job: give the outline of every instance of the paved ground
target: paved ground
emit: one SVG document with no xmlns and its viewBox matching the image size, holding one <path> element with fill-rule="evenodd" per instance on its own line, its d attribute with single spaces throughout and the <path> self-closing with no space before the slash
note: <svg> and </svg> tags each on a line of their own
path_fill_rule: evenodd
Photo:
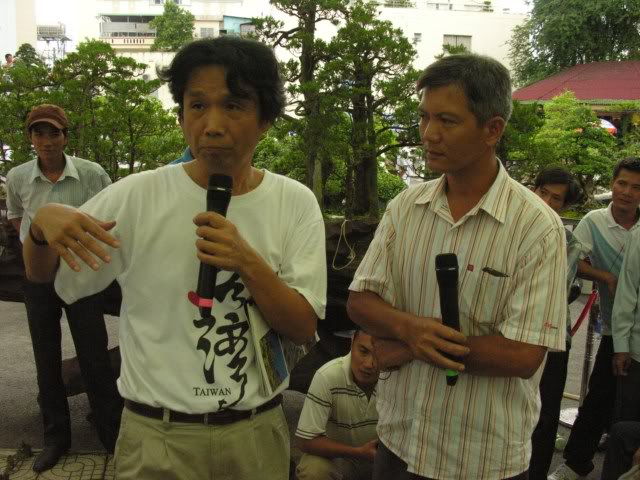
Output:
<svg viewBox="0 0 640 480">
<path fill-rule="evenodd" d="M 35 378 L 35 371 L 24 305 L 17 303 L 0 302 L 0 479 L 6 465 L 7 457 L 13 454 L 23 441 L 37 449 L 42 447 L 41 421 L 36 401 L 37 388 Z M 70 398 L 73 443 L 71 453 L 54 469 L 39 476 L 31 471 L 31 460 L 25 462 L 11 478 L 20 479 L 113 479 L 113 468 L 109 458 L 101 447 L 91 426 L 85 419 L 89 412 L 88 403 L 85 394 Z M 586 324 L 574 339 L 566 393 L 579 394 L 584 351 Z M 296 392 L 286 392 L 284 406 L 292 438 L 304 397 Z M 63 349 L 65 358 L 75 355 L 67 323 L 63 320 Z M 117 344 L 117 318 L 108 316 L 107 323 L 111 346 Z M 600 478 L 603 454 L 599 452 L 596 457 L 596 470 L 587 478 L 595 480 Z M 572 317 L 576 318 L 585 302 L 584 296 L 572 305 Z M 564 407 L 577 407 L 577 402 L 565 398 Z M 552 468 L 561 461 L 561 454 L 557 453 Z M 295 446 L 291 451 L 294 459 L 300 456 Z M 561 426 L 561 433 L 567 437 L 569 430 Z"/>
</svg>

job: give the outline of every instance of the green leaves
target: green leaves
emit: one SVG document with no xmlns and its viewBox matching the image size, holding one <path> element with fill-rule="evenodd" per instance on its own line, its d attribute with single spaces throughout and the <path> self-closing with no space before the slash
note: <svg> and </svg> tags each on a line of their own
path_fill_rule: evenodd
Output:
<svg viewBox="0 0 640 480">
<path fill-rule="evenodd" d="M 597 61 L 636 59 L 640 57 L 640 33 L 638 29 L 640 22 L 640 0 L 533 0 L 533 7 L 530 20 L 515 28 L 510 43 L 510 58 L 514 69 L 516 85 L 522 86 L 533 82 L 564 69 L 575 65 Z"/>
<path fill-rule="evenodd" d="M 152 97 L 160 84 L 158 80 L 146 81 L 142 79 L 147 66 L 128 57 L 117 56 L 110 45 L 92 39 L 77 46 L 77 50 L 56 63 L 52 70 L 38 62 L 17 62 L 0 80 L 0 141 L 10 149 L 3 167 L 5 173 L 12 167 L 34 158 L 24 124 L 27 114 L 32 107 L 41 103 L 55 103 L 65 109 L 70 122 L 67 153 L 100 163 L 114 180 L 124 175 L 158 166 L 178 157 L 185 145 L 174 114 L 163 109 L 159 101 Z"/>
<path fill-rule="evenodd" d="M 151 51 L 177 51 L 179 48 L 193 40 L 194 25 L 195 17 L 188 11 L 181 8 L 173 1 L 167 0 L 164 4 L 164 9 L 163 14 L 157 17 L 150 22 L 150 26 L 156 29 L 156 37 L 151 47 Z"/>
</svg>

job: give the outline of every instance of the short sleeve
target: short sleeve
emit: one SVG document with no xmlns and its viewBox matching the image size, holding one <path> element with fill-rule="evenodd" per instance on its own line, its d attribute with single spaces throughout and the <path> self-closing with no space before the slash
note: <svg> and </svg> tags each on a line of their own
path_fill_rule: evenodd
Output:
<svg viewBox="0 0 640 480">
<path fill-rule="evenodd" d="M 327 423 L 330 416 L 332 405 L 332 399 L 329 385 L 322 371 L 318 371 L 314 376 L 305 400 L 298 425 L 295 435 L 300 438 L 311 439 L 325 435 Z"/>
<path fill-rule="evenodd" d="M 395 200 L 389 205 L 378 227 L 366 253 L 355 274 L 349 289 L 356 292 L 370 291 L 377 294 L 387 303 L 395 306 L 396 294 L 393 279 L 393 268 L 392 270 L 394 244 L 396 236 L 395 229 L 392 219 L 392 210 Z"/>
<path fill-rule="evenodd" d="M 318 203 L 312 193 L 307 189 L 298 189 L 297 203 L 302 207 L 299 211 L 297 221 L 285 243 L 283 257 L 278 274 L 282 281 L 302 295 L 309 303 L 318 317 L 322 319 L 325 315 L 327 283 L 325 235 L 324 222 Z"/>
<path fill-rule="evenodd" d="M 505 307 L 504 320 L 500 327 L 500 332 L 507 338 L 519 342 L 543 346 L 559 351 L 564 351 L 566 337 L 567 267 L 565 234 L 561 226 L 556 226 L 521 259 L 514 280 L 515 287 Z"/>
<path fill-rule="evenodd" d="M 582 247 L 583 256 L 588 256 L 593 250 L 593 244 L 594 244 L 592 231 L 593 225 L 593 221 L 590 214 L 587 214 L 577 225 L 573 232 L 574 237 L 579 241 Z"/>
<path fill-rule="evenodd" d="M 7 176 L 6 188 L 7 192 L 7 218 L 9 219 L 22 218 L 24 214 L 24 209 L 22 203 L 22 201 L 18 195 L 16 182 L 11 172 L 9 172 Z"/>
</svg>

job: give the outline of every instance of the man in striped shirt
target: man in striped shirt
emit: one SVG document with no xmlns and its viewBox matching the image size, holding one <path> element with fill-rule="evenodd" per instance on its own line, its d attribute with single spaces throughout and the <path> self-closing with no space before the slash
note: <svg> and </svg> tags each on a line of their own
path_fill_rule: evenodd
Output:
<svg viewBox="0 0 640 480">
<path fill-rule="evenodd" d="M 103 306 L 100 294 L 89 296 L 67 306 L 56 293 L 52 283 L 37 283 L 25 280 L 25 303 L 35 359 L 41 411 L 44 425 L 44 449 L 32 466 L 37 473 L 52 468 L 70 446 L 71 438 L 69 407 L 61 374 L 61 317 L 63 308 L 66 312 L 88 396 L 101 442 L 109 452 L 113 452 L 118 433 L 123 402 L 116 388 L 116 379 L 107 352 L 108 339 L 103 316 Z M 37 209 L 47 203 L 56 202 L 78 207 L 112 182 L 101 166 L 96 163 L 64 154 L 64 150 L 68 140 L 68 121 L 64 110 L 55 105 L 44 104 L 33 108 L 27 119 L 27 130 L 37 155 L 36 159 L 11 169 L 7 176 L 7 196 L 8 218 L 19 234 L 22 242 L 31 234 L 31 221 Z"/>
<path fill-rule="evenodd" d="M 350 354 L 337 358 L 323 365 L 314 376 L 307 395 L 296 432 L 303 455 L 296 471 L 298 480 L 328 480 L 338 478 L 345 480 L 360 480 L 370 479 L 373 459 L 377 449 L 377 436 L 376 431 L 377 419 L 375 386 L 378 380 L 379 371 L 373 354 L 372 337 L 366 333 L 358 330 L 354 333 Z"/>
<path fill-rule="evenodd" d="M 400 366 L 378 382 L 379 446 L 374 465 L 374 479 L 406 478 L 502 480 L 526 478 L 531 448 L 530 439 L 540 411 L 538 385 L 547 349 L 565 350 L 566 287 L 566 255 L 564 230 L 558 216 L 529 190 L 510 178 L 494 153 L 511 113 L 511 85 L 507 69 L 491 58 L 474 55 L 454 55 L 430 64 L 418 81 L 420 132 L 429 170 L 444 174 L 441 178 L 404 191 L 390 203 L 352 284 L 348 308 L 351 318 L 378 337 L 374 345 L 380 366 Z M 460 333 L 442 325 L 434 258 L 441 253 L 456 253 L 460 267 L 459 286 Z M 445 368 L 461 372 L 456 386 L 447 386 Z M 445 354 L 463 357 L 461 361 L 451 360 Z"/>
</svg>

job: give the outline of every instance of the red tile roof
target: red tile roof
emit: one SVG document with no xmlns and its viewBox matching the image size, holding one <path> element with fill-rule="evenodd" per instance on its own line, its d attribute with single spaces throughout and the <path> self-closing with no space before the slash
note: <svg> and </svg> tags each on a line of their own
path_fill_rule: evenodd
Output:
<svg viewBox="0 0 640 480">
<path fill-rule="evenodd" d="M 547 78 L 515 91 L 513 95 L 513 100 L 526 101 L 544 101 L 549 100 L 567 90 L 572 90 L 578 99 L 586 101 L 601 100 L 610 101 L 633 100 L 640 100 L 640 61 L 612 61 L 610 62 L 600 62 L 578 65 Z"/>
</svg>

